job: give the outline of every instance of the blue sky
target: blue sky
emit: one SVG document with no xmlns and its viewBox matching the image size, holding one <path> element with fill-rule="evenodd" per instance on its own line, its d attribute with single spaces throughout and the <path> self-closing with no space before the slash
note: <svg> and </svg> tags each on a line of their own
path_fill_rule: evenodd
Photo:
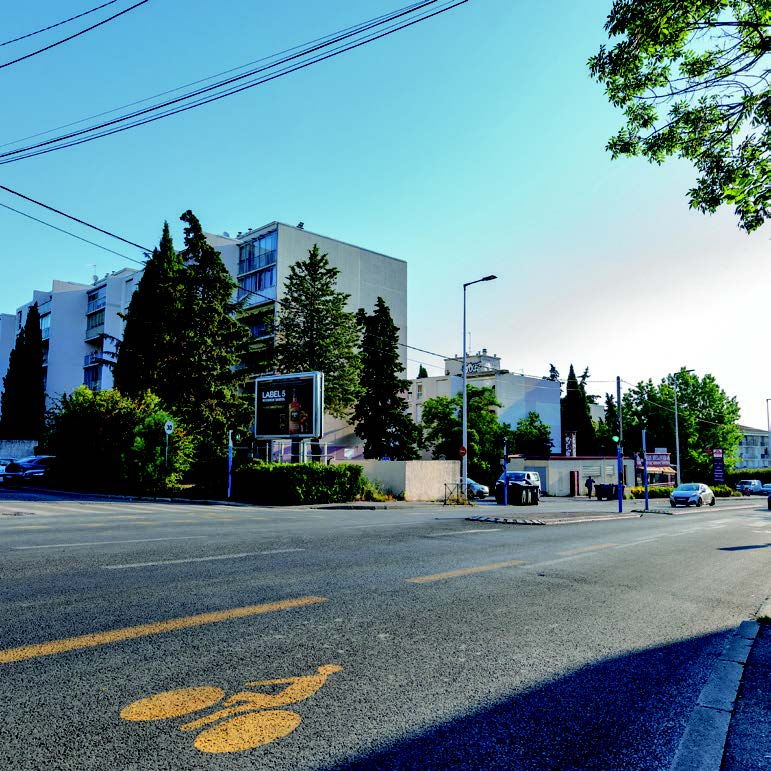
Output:
<svg viewBox="0 0 771 771">
<path fill-rule="evenodd" d="M 685 196 L 695 177 L 688 164 L 672 161 L 659 168 L 637 160 L 612 161 L 603 148 L 621 119 L 589 77 L 585 61 L 605 40 L 603 25 L 611 0 L 531 4 L 502 0 L 472 0 L 455 10 L 356 51 L 200 109 L 95 142 L 0 167 L 0 182 L 145 245 L 156 244 L 165 218 L 181 240 L 179 213 L 192 207 L 208 231 L 232 233 L 277 219 L 409 261 L 409 344 L 450 356 L 461 352 L 462 283 L 494 272 L 500 279 L 469 289 L 470 348 L 495 351 L 510 370 L 545 375 L 551 361 L 566 375 L 570 362 L 591 369 L 596 394 L 612 388 L 616 374 L 628 381 L 660 377 L 682 365 L 712 375 L 741 403 L 743 422 L 766 426 L 768 306 L 769 228 L 748 236 L 738 229 L 730 209 L 710 218 L 689 210 Z M 121 19 L 50 51 L 0 71 L 5 108 L 0 126 L 0 143 L 9 142 L 257 59 L 399 7 L 393 0 L 188 3 L 181 0 L 152 0 Z M 1 209 L 3 277 L 0 310 L 10 312 L 54 278 L 83 281 L 131 263 Z M 99 4 L 94 0 L 43 0 L 0 9 L 0 38 L 6 40 Z M 135 258 L 137 252 L 1 193 L 0 200 Z M 0 64 L 86 25 L 83 21 L 0 49 Z M 441 359 L 411 351 L 408 374 L 414 375 L 421 360 L 435 374 Z M 93 22 L 132 3 L 123 0 L 88 19 Z"/>
</svg>

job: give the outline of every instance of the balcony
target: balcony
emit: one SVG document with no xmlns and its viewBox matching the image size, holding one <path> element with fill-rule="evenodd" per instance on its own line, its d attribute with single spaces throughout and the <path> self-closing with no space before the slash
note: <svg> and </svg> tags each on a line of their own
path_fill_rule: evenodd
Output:
<svg viewBox="0 0 771 771">
<path fill-rule="evenodd" d="M 84 355 L 83 367 L 97 366 L 104 364 L 113 364 L 116 360 L 116 356 L 115 352 L 109 351 L 95 351 Z"/>
<path fill-rule="evenodd" d="M 102 309 L 106 307 L 106 298 L 102 297 L 100 298 L 95 298 L 88 301 L 86 313 L 87 315 L 93 313 Z"/>
<path fill-rule="evenodd" d="M 84 340 L 88 342 L 97 339 L 104 334 L 104 323 L 102 323 L 86 329 Z"/>
<path fill-rule="evenodd" d="M 38 312 L 41 317 L 51 312 L 51 301 L 50 299 L 46 301 L 38 304 Z"/>
</svg>

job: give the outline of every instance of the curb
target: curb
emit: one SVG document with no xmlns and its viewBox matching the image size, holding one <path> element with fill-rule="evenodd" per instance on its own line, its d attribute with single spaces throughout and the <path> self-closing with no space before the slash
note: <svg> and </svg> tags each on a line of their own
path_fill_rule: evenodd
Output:
<svg viewBox="0 0 771 771">
<path fill-rule="evenodd" d="M 467 521 L 517 525 L 540 525 L 544 526 L 605 521 L 622 519 L 641 518 L 640 514 L 617 514 L 613 515 L 589 517 L 555 518 L 545 520 L 534 519 L 496 517 L 477 516 L 465 517 Z"/>
<path fill-rule="evenodd" d="M 763 604 L 760 609 L 756 617 L 756 621 L 763 623 L 771 623 L 771 597 L 768 597 Z"/>
<path fill-rule="evenodd" d="M 760 627 L 757 621 L 743 621 L 726 643 L 719 659 L 715 664 L 708 680 L 701 692 L 684 732 L 669 771 L 720 771 L 732 713 L 747 659 Z"/>
</svg>

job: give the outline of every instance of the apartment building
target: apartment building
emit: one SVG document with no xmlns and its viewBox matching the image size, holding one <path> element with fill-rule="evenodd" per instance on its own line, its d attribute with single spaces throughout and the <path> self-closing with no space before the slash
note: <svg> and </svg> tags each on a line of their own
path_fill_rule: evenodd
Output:
<svg viewBox="0 0 771 771">
<path fill-rule="evenodd" d="M 395 323 L 400 329 L 402 363 L 406 365 L 407 319 L 407 265 L 405 261 L 279 222 L 272 222 L 259 228 L 251 229 L 232 239 L 229 235 L 206 234 L 210 244 L 219 251 L 226 267 L 238 284 L 237 297 L 244 300 L 246 309 L 243 321 L 249 326 L 255 341 L 268 340 L 273 333 L 273 320 L 291 264 L 305 258 L 315 244 L 328 256 L 330 264 L 340 270 L 337 289 L 351 295 L 346 308 L 353 312 L 361 307 L 370 312 L 381 295 L 390 308 Z M 112 388 L 111 364 L 115 360 L 116 345 L 122 338 L 124 322 L 120 315 L 125 312 L 143 271 L 125 268 L 86 284 L 54 280 L 50 290 L 34 290 L 30 300 L 16 310 L 16 315 L 0 314 L 0 377 L 7 371 L 8 355 L 33 303 L 38 303 L 45 349 L 45 382 L 49 403 L 82 384 L 95 390 Z M 354 448 L 359 442 L 347 424 L 327 416 L 323 441 L 339 448 Z"/>
<path fill-rule="evenodd" d="M 738 451 L 739 460 L 736 465 L 736 469 L 751 468 L 766 468 L 771 466 L 771 458 L 769 452 L 769 431 L 765 429 L 754 428 L 737 424 L 742 434 L 739 444 Z"/>
<path fill-rule="evenodd" d="M 466 354 L 467 382 L 471 386 L 492 388 L 501 406 L 497 411 L 499 421 L 515 427 L 518 421 L 532 411 L 537 413 L 550 428 L 553 445 L 552 452 L 558 455 L 561 451 L 560 383 L 514 372 L 501 368 L 501 360 L 498 356 L 489 354 L 486 348 L 475 354 Z M 462 392 L 463 356 L 445 359 L 445 375 L 412 380 L 408 401 L 412 417 L 417 423 L 421 421 L 423 404 L 429 399 L 439 396 L 451 397 Z"/>
</svg>

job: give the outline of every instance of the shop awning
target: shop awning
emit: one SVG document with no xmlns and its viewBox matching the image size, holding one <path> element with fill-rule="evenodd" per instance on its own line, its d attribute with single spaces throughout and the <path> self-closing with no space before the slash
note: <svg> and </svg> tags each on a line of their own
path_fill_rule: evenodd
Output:
<svg viewBox="0 0 771 771">
<path fill-rule="evenodd" d="M 666 474 L 676 474 L 676 470 L 670 466 L 656 467 L 650 467 L 650 465 L 647 469 L 647 474 L 659 474 L 657 473 Z"/>
</svg>

